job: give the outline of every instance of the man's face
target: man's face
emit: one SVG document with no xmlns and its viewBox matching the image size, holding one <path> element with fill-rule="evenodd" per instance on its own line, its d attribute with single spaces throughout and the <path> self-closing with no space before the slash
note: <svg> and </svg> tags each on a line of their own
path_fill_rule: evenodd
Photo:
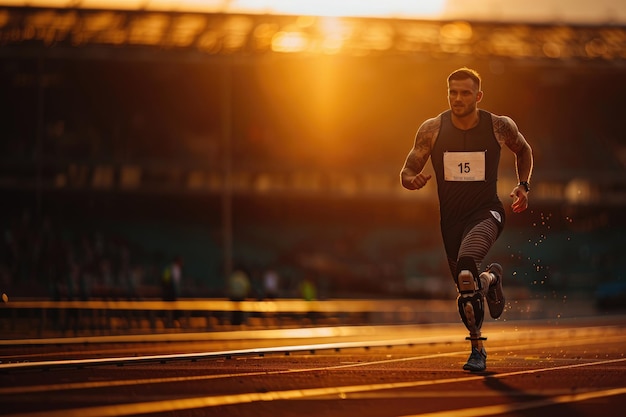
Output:
<svg viewBox="0 0 626 417">
<path fill-rule="evenodd" d="M 482 92 L 477 90 L 477 87 L 472 79 L 457 80 L 450 80 L 448 90 L 448 99 L 450 108 L 455 116 L 459 117 L 463 117 L 473 113 L 477 109 L 477 104 L 482 98 Z"/>
</svg>

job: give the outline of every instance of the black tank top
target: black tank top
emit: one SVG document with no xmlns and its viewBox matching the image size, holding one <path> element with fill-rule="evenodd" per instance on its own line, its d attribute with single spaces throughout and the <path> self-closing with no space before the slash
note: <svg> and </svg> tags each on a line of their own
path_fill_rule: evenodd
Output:
<svg viewBox="0 0 626 417">
<path fill-rule="evenodd" d="M 451 110 L 441 113 L 441 127 L 431 154 L 431 159 L 436 175 L 442 226 L 460 222 L 467 222 L 479 211 L 495 210 L 504 218 L 504 208 L 497 194 L 497 181 L 501 147 L 494 135 L 491 115 L 488 111 L 479 110 L 479 121 L 476 126 L 468 130 L 463 130 L 454 126 L 451 120 Z M 448 168 L 448 178 L 447 180 L 444 171 L 444 157 Z M 484 175 L 482 169 L 484 157 Z M 475 172 L 479 172 L 477 176 L 472 176 Z"/>
</svg>

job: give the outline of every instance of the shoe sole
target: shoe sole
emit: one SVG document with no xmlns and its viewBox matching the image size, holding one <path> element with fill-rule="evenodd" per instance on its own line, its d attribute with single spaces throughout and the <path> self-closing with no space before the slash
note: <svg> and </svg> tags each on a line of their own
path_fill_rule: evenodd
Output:
<svg viewBox="0 0 626 417">
<path fill-rule="evenodd" d="M 470 366 L 472 365 L 465 365 L 464 364 L 463 369 L 468 371 L 475 372 L 479 372 L 484 371 L 486 370 L 486 366 L 481 368 Z"/>
<path fill-rule="evenodd" d="M 492 318 L 496 319 L 500 317 L 504 309 L 505 303 L 505 298 L 503 292 L 502 284 L 503 278 L 503 270 L 501 266 L 497 264 L 492 264 L 486 272 L 497 272 L 498 280 L 493 292 L 489 291 L 486 298 L 487 303 L 489 307 L 489 311 Z M 490 295 L 496 295 L 494 300 Z"/>
</svg>

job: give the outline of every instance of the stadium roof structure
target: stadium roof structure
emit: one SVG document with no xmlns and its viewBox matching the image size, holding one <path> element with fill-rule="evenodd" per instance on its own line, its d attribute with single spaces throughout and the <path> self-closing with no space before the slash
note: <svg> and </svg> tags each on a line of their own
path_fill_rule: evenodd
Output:
<svg viewBox="0 0 626 417">
<path fill-rule="evenodd" d="M 138 10 L 155 12 L 182 12 L 205 13 L 293 15 L 305 15 L 418 19 L 508 22 L 578 24 L 588 24 L 601 25 L 626 23 L 626 4 L 620 0 L 596 0 L 592 2 L 585 0 L 423 0 L 417 1 L 395 0 L 297 0 L 1 0 L 0 5 L 24 7 L 45 7 L 114 10 Z"/>
<path fill-rule="evenodd" d="M 557 1 L 538 1 L 531 7 L 526 2 L 512 1 L 490 0 L 471 2 L 460 0 L 425 2 L 349 0 L 345 3 L 356 8 L 332 9 L 327 1 L 189 0 L 0 0 L 0 44 L 7 53 L 15 53 L 17 48 L 22 54 L 32 50 L 75 51 L 98 53 L 125 50 L 135 51 L 142 48 L 199 53 L 203 55 L 251 55 L 271 53 L 289 53 L 362 56 L 377 54 L 405 54 L 438 58 L 461 56 L 563 61 L 584 60 L 618 63 L 626 61 L 626 7 L 623 2 L 597 0 L 591 9 L 581 6 L 590 3 L 581 0 Z M 415 8 L 414 3 L 429 4 L 430 8 Z M 337 11 L 322 16 L 324 9 Z"/>
</svg>

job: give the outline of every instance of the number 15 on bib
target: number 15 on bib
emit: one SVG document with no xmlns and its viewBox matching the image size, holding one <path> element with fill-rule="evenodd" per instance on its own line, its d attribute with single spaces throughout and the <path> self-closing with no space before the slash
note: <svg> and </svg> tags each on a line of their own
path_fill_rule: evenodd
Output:
<svg viewBox="0 0 626 417">
<path fill-rule="evenodd" d="M 444 179 L 447 181 L 485 181 L 485 157 L 486 151 L 475 151 L 473 152 L 444 152 L 443 158 L 444 172 Z"/>
</svg>

